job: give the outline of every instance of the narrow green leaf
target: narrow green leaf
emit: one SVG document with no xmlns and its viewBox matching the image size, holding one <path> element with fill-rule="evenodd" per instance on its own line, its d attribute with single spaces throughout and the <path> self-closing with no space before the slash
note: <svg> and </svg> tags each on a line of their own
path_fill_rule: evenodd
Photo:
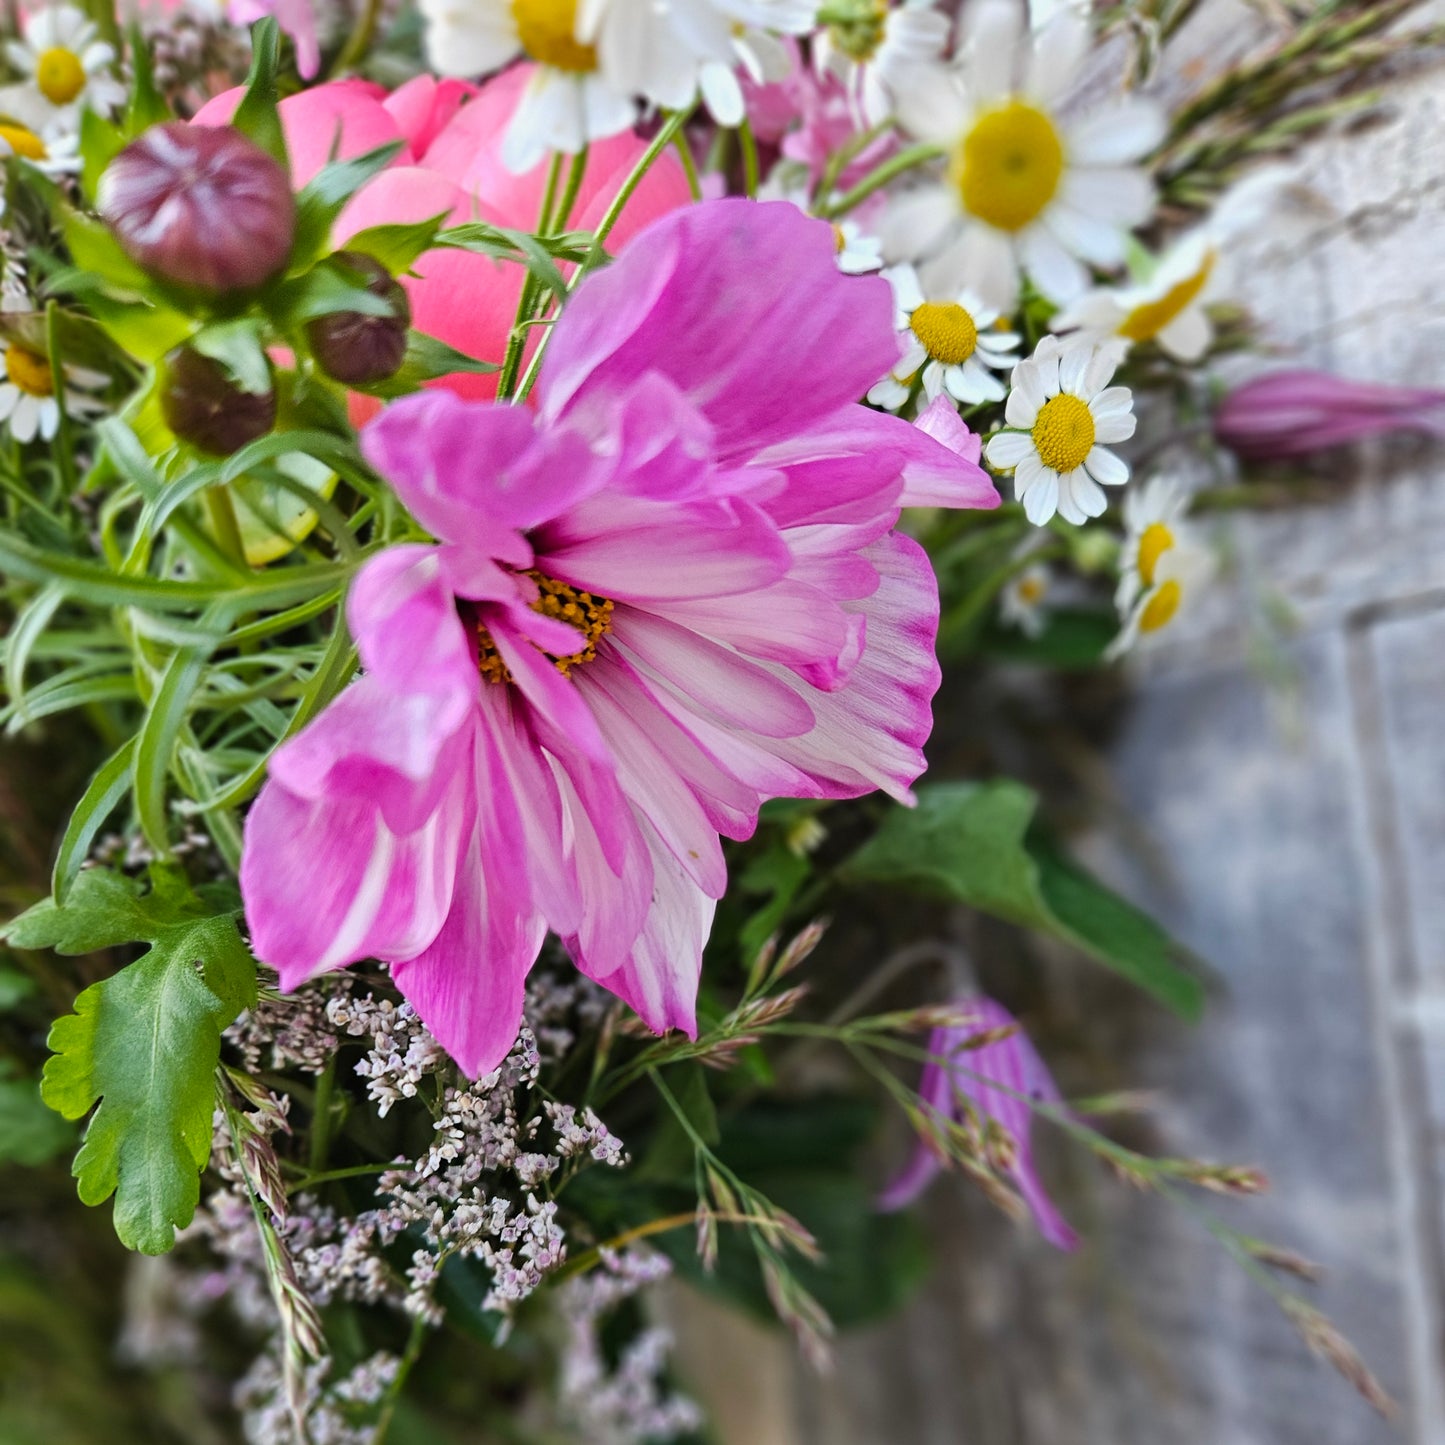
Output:
<svg viewBox="0 0 1445 1445">
<path fill-rule="evenodd" d="M 175 746 L 206 662 L 207 649 L 189 648 L 174 653 L 165 669 L 136 742 L 133 760 L 133 782 L 138 817 L 148 842 L 161 854 L 169 853 L 169 828 L 166 801 L 167 782 Z"/>
<path fill-rule="evenodd" d="M 344 244 L 344 249 L 368 255 L 381 263 L 395 276 L 407 273 L 418 258 L 431 248 L 447 217 L 447 213 L 443 212 L 428 219 L 412 223 L 390 223 L 367 228 L 350 237 Z"/>
<path fill-rule="evenodd" d="M 279 31 L 274 19 L 268 16 L 253 26 L 251 31 L 253 59 L 246 83 L 246 93 L 232 117 L 232 124 L 274 157 L 284 167 L 289 167 L 284 134 L 279 117 L 276 81 L 279 51 Z"/>
<path fill-rule="evenodd" d="M 402 149 L 402 142 L 397 140 L 353 158 L 329 161 L 303 188 L 297 197 L 297 220 L 295 238 L 289 266 L 294 270 L 310 265 L 330 250 L 330 236 L 332 225 L 347 203 L 365 183 L 388 167 Z"/>
<path fill-rule="evenodd" d="M 61 841 L 52 876 L 52 890 L 56 899 L 63 903 L 101 827 L 129 791 L 136 738 L 127 740 L 95 774 L 72 814 Z"/>
<path fill-rule="evenodd" d="M 197 351 L 219 362 L 243 391 L 262 396 L 273 388 L 273 376 L 261 335 L 259 320 L 250 316 L 209 324 L 195 333 L 190 344 Z"/>
<path fill-rule="evenodd" d="M 65 597 L 64 589 L 53 583 L 39 592 L 16 616 L 6 639 L 4 670 L 4 689 L 12 704 L 19 705 L 23 700 L 25 688 L 24 675 L 29 658 L 36 643 L 45 632 Z"/>
<path fill-rule="evenodd" d="M 891 810 L 880 829 L 840 870 L 844 879 L 887 884 L 957 901 L 1011 922 L 1063 939 L 1125 977 L 1185 1018 L 1198 1018 L 1204 1002 L 1201 984 L 1177 961 L 1185 955 L 1162 928 L 1063 857 L 1032 828 L 1038 798 L 1029 789 L 1011 780 L 984 783 L 934 783 L 919 787 L 917 808 Z"/>
</svg>

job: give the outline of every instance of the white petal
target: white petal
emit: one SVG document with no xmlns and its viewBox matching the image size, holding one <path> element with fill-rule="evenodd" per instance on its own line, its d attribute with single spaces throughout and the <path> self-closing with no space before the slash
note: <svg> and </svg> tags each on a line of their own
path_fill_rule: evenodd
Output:
<svg viewBox="0 0 1445 1445">
<path fill-rule="evenodd" d="M 1122 386 L 1112 386 L 1098 392 L 1090 402 L 1090 410 L 1097 422 L 1110 415 L 1132 411 L 1132 392 L 1130 388 Z"/>
<path fill-rule="evenodd" d="M 1083 268 L 1049 233 L 1042 225 L 1035 224 L 1020 237 L 1020 253 L 1023 266 L 1039 292 L 1052 301 L 1066 302 L 1083 293 L 1088 287 L 1089 277 Z"/>
<path fill-rule="evenodd" d="M 1163 328 L 1156 337 L 1159 344 L 1168 354 L 1183 362 L 1190 363 L 1197 361 L 1208 349 L 1213 339 L 1213 328 L 1208 316 L 1202 306 L 1194 305 L 1188 307 Z"/>
<path fill-rule="evenodd" d="M 712 63 L 703 66 L 700 73 L 700 87 L 704 103 L 715 122 L 723 127 L 735 127 L 744 119 L 745 109 L 741 86 L 732 71 L 722 64 Z"/>
<path fill-rule="evenodd" d="M 1104 493 L 1081 466 L 1060 480 L 1060 510 L 1062 514 L 1065 495 L 1087 518 L 1101 516 L 1107 507 L 1107 500 Z"/>
<path fill-rule="evenodd" d="M 960 365 L 950 368 L 945 378 L 946 389 L 959 401 L 969 405 L 976 405 L 1003 400 L 1007 392 L 1001 381 L 987 370 L 977 358 L 977 354 Z"/>
<path fill-rule="evenodd" d="M 1076 396 L 1087 396 L 1091 394 L 1085 387 L 1090 363 L 1094 355 L 1094 347 L 1089 341 L 1081 340 L 1061 350 L 1059 362 L 1059 386 L 1061 392 Z"/>
<path fill-rule="evenodd" d="M 1024 362 L 1015 368 L 1005 410 L 1006 421 L 1011 426 L 1027 430 L 1035 424 L 1038 414 L 1049 394 L 1045 389 L 1039 368 L 1031 362 Z"/>
<path fill-rule="evenodd" d="M 1084 467 L 1092 478 L 1099 483 L 1106 486 L 1120 486 L 1127 482 L 1130 472 L 1129 466 L 1113 453 L 1096 444 L 1090 451 L 1085 460 Z"/>
<path fill-rule="evenodd" d="M 930 403 L 942 393 L 944 382 L 944 368 L 934 360 L 923 368 L 922 379 L 924 395 Z"/>
<path fill-rule="evenodd" d="M 990 305 L 1012 313 L 1018 298 L 1018 265 L 1011 236 L 983 223 L 971 223 L 965 227 L 958 243 L 926 266 L 924 279 L 928 289 L 936 294 L 956 294 L 966 283 Z"/>
<path fill-rule="evenodd" d="M 885 254 L 892 258 L 911 258 L 926 254 L 939 246 L 958 215 L 958 207 L 950 188 L 942 185 L 928 185 L 902 195 L 890 203 L 879 230 Z"/>
<path fill-rule="evenodd" d="M 1032 449 L 1019 463 L 1015 469 L 1013 481 L 1016 499 L 1021 500 L 1031 488 L 1040 483 L 1045 476 L 1056 477 L 1056 473 L 1045 467 L 1041 459 Z"/>
<path fill-rule="evenodd" d="M 959 84 L 956 71 L 941 65 L 924 65 L 910 73 L 906 83 L 896 87 L 895 111 L 902 126 L 921 140 L 935 144 L 947 144 L 955 141 L 967 126 L 971 109 Z"/>
<path fill-rule="evenodd" d="M 1120 228 L 1108 221 L 1087 214 L 1061 201 L 1051 206 L 1043 218 L 1043 223 L 1065 249 L 1099 267 L 1113 268 L 1124 260 L 1125 248 Z"/>
<path fill-rule="evenodd" d="M 990 465 L 1002 470 L 1016 468 L 1024 457 L 1034 450 L 1034 444 L 1030 435 L 1026 432 L 1003 431 L 998 433 L 989 440 L 985 449 L 985 455 Z"/>
<path fill-rule="evenodd" d="M 1046 469 L 1034 484 L 1030 486 L 1022 499 L 1025 514 L 1028 520 L 1035 525 L 1041 526 L 1048 522 L 1060 505 L 1061 496 L 1059 475 Z"/>
<path fill-rule="evenodd" d="M 972 105 L 979 106 L 1010 94 L 1018 83 L 1017 60 L 1022 18 L 1019 7 L 1008 0 L 979 0 L 965 12 L 961 28 L 969 40 L 963 63 L 965 88 Z"/>
<path fill-rule="evenodd" d="M 1072 11 L 1064 11 L 1055 16 L 1034 38 L 1034 50 L 1028 66 L 1025 87 L 1030 97 L 1047 105 L 1062 100 L 1069 88 L 1090 43 L 1090 25 L 1085 18 Z"/>
<path fill-rule="evenodd" d="M 1164 114 L 1156 103 L 1141 97 L 1134 96 L 1120 99 L 1089 113 L 1068 129 L 1067 148 L 1073 163 L 1086 166 L 1115 165 L 1140 158 L 1155 147 L 1163 138 L 1165 129 Z"/>
<path fill-rule="evenodd" d="M 1071 167 L 1065 174 L 1059 194 L 1059 202 L 1087 217 L 1125 229 L 1139 225 L 1149 218 L 1153 210 L 1155 195 L 1153 184 L 1142 170 L 1131 167 L 1080 167 Z"/>
<path fill-rule="evenodd" d="M 1134 435 L 1138 423 L 1132 413 L 1111 413 L 1095 419 L 1095 439 L 1097 443 L 1114 444 L 1127 440 Z"/>
<path fill-rule="evenodd" d="M 13 436 L 20 442 L 28 442 L 35 437 L 39 419 L 39 410 L 34 397 L 27 395 L 21 397 L 10 418 L 10 428 Z"/>
</svg>

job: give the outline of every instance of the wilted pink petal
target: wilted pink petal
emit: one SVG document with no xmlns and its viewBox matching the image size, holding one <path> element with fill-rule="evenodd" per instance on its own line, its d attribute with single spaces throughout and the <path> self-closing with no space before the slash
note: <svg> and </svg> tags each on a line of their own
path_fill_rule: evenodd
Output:
<svg viewBox="0 0 1445 1445">
<path fill-rule="evenodd" d="M 1318 371 L 1292 370 L 1267 375 L 1232 390 L 1215 413 L 1214 432 L 1220 442 L 1245 460 L 1266 461 L 1303 455 L 1383 433 L 1412 430 L 1434 436 L 1445 436 L 1445 391 L 1354 381 Z"/>
<path fill-rule="evenodd" d="M 1009 1172 L 1046 1240 L 1058 1248 L 1072 1251 L 1078 1244 L 1077 1236 L 1048 1198 L 1034 1164 L 1031 1140 L 1033 1113 L 1029 1100 L 1056 1105 L 1061 1100 L 1052 1078 L 1031 1042 L 1020 1030 L 999 1041 L 972 1048 L 965 1047 L 977 1036 L 1014 1024 L 1013 1016 L 992 1000 L 981 996 L 958 1001 L 958 1011 L 967 1014 L 967 1023 L 937 1028 L 931 1033 L 927 1050 L 932 1059 L 924 1068 L 919 1096 L 940 1120 L 964 1118 L 961 1100 L 969 1100 L 982 1122 L 995 1121 L 1014 1142 L 1016 1154 Z M 906 1166 L 879 1197 L 878 1207 L 885 1211 L 899 1210 L 914 1202 L 943 1166 L 933 1148 L 921 1138 Z"/>
<path fill-rule="evenodd" d="M 923 550 L 892 530 L 915 475 L 942 501 L 991 506 L 998 499 L 956 434 L 946 446 L 906 422 L 868 412 L 856 400 L 896 352 L 886 286 L 836 271 L 829 228 L 788 205 L 726 199 L 666 216 L 581 286 L 558 322 L 532 410 L 429 392 L 396 401 L 363 434 L 363 450 L 440 545 L 395 547 L 368 560 L 354 584 L 348 614 L 367 673 L 340 701 L 279 750 L 249 829 L 243 878 L 258 956 L 285 964 L 287 981 L 371 955 L 392 962 L 399 986 L 469 1074 L 493 1067 L 516 1035 L 523 979 L 546 927 L 558 935 L 581 969 L 631 1004 L 653 1028 L 693 1030 L 702 950 L 726 879 L 718 834 L 746 838 L 769 796 L 852 797 L 880 787 L 907 801 L 931 723 L 938 596 Z M 408 909 L 422 901 L 417 927 L 398 929 L 388 881 L 397 867 Z M 349 836 L 322 841 L 328 806 Z M 313 890 L 303 886 L 320 858 L 333 874 Z M 780 399 L 767 381 L 792 377 Z"/>
</svg>

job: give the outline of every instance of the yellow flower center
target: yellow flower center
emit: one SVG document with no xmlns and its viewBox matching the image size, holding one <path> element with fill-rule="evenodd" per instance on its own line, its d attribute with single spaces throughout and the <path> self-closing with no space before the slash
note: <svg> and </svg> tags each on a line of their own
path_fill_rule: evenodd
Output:
<svg viewBox="0 0 1445 1445">
<path fill-rule="evenodd" d="M 931 358 L 947 365 L 961 364 L 973 354 L 978 340 L 977 326 L 969 312 L 957 303 L 922 302 L 910 315 L 910 328 Z"/>
<path fill-rule="evenodd" d="M 9 148 L 11 153 L 35 161 L 47 159 L 47 150 L 41 139 L 26 127 L 16 124 L 0 122 L 0 138 Z"/>
<path fill-rule="evenodd" d="M 576 0 L 511 0 L 511 9 L 521 46 L 533 60 L 560 70 L 576 73 L 592 72 L 598 67 L 595 47 L 580 42 L 575 38 L 576 16 Z"/>
<path fill-rule="evenodd" d="M 966 211 L 1000 230 L 1014 233 L 1025 228 L 1043 212 L 1058 188 L 1065 162 L 1063 146 L 1052 119 L 1040 109 L 1019 100 L 1012 100 L 982 113 L 956 147 L 950 161 L 950 175 Z"/>
<path fill-rule="evenodd" d="M 1152 339 L 1180 315 L 1200 294 L 1207 283 L 1216 259 L 1214 251 L 1210 250 L 1198 270 L 1171 288 L 1158 300 L 1140 305 L 1128 313 L 1118 329 L 1118 334 L 1136 343 Z"/>
<path fill-rule="evenodd" d="M 612 601 L 549 578 L 534 570 L 525 573 L 538 585 L 539 597 L 531 605 L 534 611 L 574 627 L 581 635 L 583 645 L 575 652 L 561 656 L 549 654 L 559 672 L 568 677 L 572 667 L 593 661 L 597 655 L 597 645 L 603 635 L 610 632 L 614 605 Z M 478 644 L 478 667 L 483 679 L 495 683 L 511 682 L 513 678 L 486 628 L 478 622 L 473 622 Z"/>
<path fill-rule="evenodd" d="M 843 229 L 840 225 L 833 223 L 832 228 L 834 236 L 835 250 L 835 254 L 841 254 L 846 250 L 847 244 L 847 237 Z"/>
<path fill-rule="evenodd" d="M 1017 593 L 1020 600 L 1027 605 L 1034 605 L 1041 601 L 1046 591 L 1046 583 L 1040 577 L 1024 577 L 1017 585 Z"/>
<path fill-rule="evenodd" d="M 63 47 L 53 47 L 39 54 L 36 66 L 36 83 L 42 94 L 54 105 L 68 105 L 80 95 L 86 85 L 86 74 L 81 61 L 71 50 Z"/>
<path fill-rule="evenodd" d="M 1082 465 L 1094 444 L 1096 433 L 1094 419 L 1086 403 L 1071 394 L 1061 394 L 1047 400 L 1039 412 L 1031 433 L 1040 458 L 1045 466 L 1062 475 L 1073 471 Z"/>
<path fill-rule="evenodd" d="M 1182 600 L 1182 590 L 1178 580 L 1170 579 L 1162 583 L 1150 596 L 1140 613 L 1139 630 L 1144 633 L 1153 633 L 1167 626 L 1177 613 Z"/>
<path fill-rule="evenodd" d="M 53 394 L 54 389 L 52 372 L 49 359 L 28 349 L 12 343 L 6 347 L 4 362 L 6 376 L 20 391 L 36 397 L 47 397 Z"/>
<path fill-rule="evenodd" d="M 1174 534 L 1164 522 L 1154 522 L 1144 529 L 1139 540 L 1137 562 L 1138 571 L 1145 586 L 1152 586 L 1159 557 L 1175 545 Z"/>
</svg>

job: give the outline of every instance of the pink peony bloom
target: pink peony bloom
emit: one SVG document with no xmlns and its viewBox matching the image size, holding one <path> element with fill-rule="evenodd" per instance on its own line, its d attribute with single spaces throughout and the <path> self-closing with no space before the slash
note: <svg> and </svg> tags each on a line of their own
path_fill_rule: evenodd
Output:
<svg viewBox="0 0 1445 1445">
<path fill-rule="evenodd" d="M 333 150 L 344 159 L 399 141 L 403 147 L 392 167 L 363 186 L 339 217 L 332 237 L 339 245 L 370 226 L 422 221 L 443 213 L 456 225 L 475 220 L 528 231 L 536 224 L 545 183 L 545 165 L 515 176 L 500 162 L 503 136 L 532 68 L 518 65 L 481 87 L 422 75 L 391 93 L 362 80 L 330 81 L 281 100 L 279 108 L 294 184 L 301 187 L 325 166 Z M 414 327 L 473 357 L 501 362 L 525 274 L 519 266 L 461 250 L 439 248 L 423 255 L 402 282 L 408 293 Z M 581 228 L 596 226 L 647 145 L 628 132 L 591 145 L 586 177 L 568 224 Z M 625 206 L 608 241 L 614 249 L 659 216 L 691 201 L 686 175 L 676 155 L 659 156 Z M 497 377 L 461 372 L 432 383 L 467 397 L 492 398 Z M 196 124 L 228 123 L 245 91 L 239 87 L 214 98 L 195 117 Z M 354 396 L 351 417 L 359 425 L 379 409 L 372 397 Z"/>
<path fill-rule="evenodd" d="M 490 1069 L 509 1049 L 520 1021 L 525 977 L 549 928 L 586 973 L 627 1001 L 653 1029 L 692 1031 L 702 949 L 727 878 L 719 837 L 748 838 L 768 797 L 855 797 L 879 787 L 906 802 L 931 724 L 938 598 L 931 566 L 916 543 L 892 530 L 904 503 L 992 507 L 998 496 L 980 468 L 902 420 L 870 411 L 855 400 L 897 359 L 888 284 L 837 272 L 831 228 L 788 205 L 723 199 L 683 209 L 657 222 L 579 289 L 554 330 L 531 407 L 467 402 L 439 391 L 392 403 L 364 434 L 365 453 L 439 545 L 393 546 L 357 574 L 346 609 L 365 675 L 272 758 L 270 778 L 248 817 L 241 878 L 255 949 L 287 986 L 366 957 L 382 958 L 431 1030 L 470 1075 Z"/>
<path fill-rule="evenodd" d="M 985 996 L 961 1000 L 959 1009 L 968 1011 L 968 1023 L 937 1028 L 931 1033 L 927 1053 L 946 1062 L 925 1064 L 919 1096 L 940 1120 L 962 1118 L 961 1100 L 968 1100 L 982 1121 L 995 1120 L 1014 1142 L 1015 1156 L 1009 1172 L 1046 1240 L 1058 1248 L 1071 1251 L 1078 1245 L 1077 1235 L 1053 1206 L 1036 1172 L 1031 1147 L 1033 1112 L 1024 1099 L 1056 1104 L 1061 1100 L 1050 1073 L 1027 1037 L 1018 1031 L 1005 1039 L 970 1049 L 964 1047 L 973 1037 L 1015 1023 L 1006 1009 Z M 878 1199 L 879 1208 L 887 1212 L 903 1208 L 915 1201 L 944 1166 L 931 1145 L 920 1139 L 908 1164 Z"/>
<path fill-rule="evenodd" d="M 1230 391 L 1214 416 L 1214 431 L 1219 442 L 1246 460 L 1267 461 L 1299 456 L 1387 432 L 1407 430 L 1445 437 L 1445 391 L 1361 382 L 1310 370 L 1290 370 L 1266 375 Z"/>
</svg>

